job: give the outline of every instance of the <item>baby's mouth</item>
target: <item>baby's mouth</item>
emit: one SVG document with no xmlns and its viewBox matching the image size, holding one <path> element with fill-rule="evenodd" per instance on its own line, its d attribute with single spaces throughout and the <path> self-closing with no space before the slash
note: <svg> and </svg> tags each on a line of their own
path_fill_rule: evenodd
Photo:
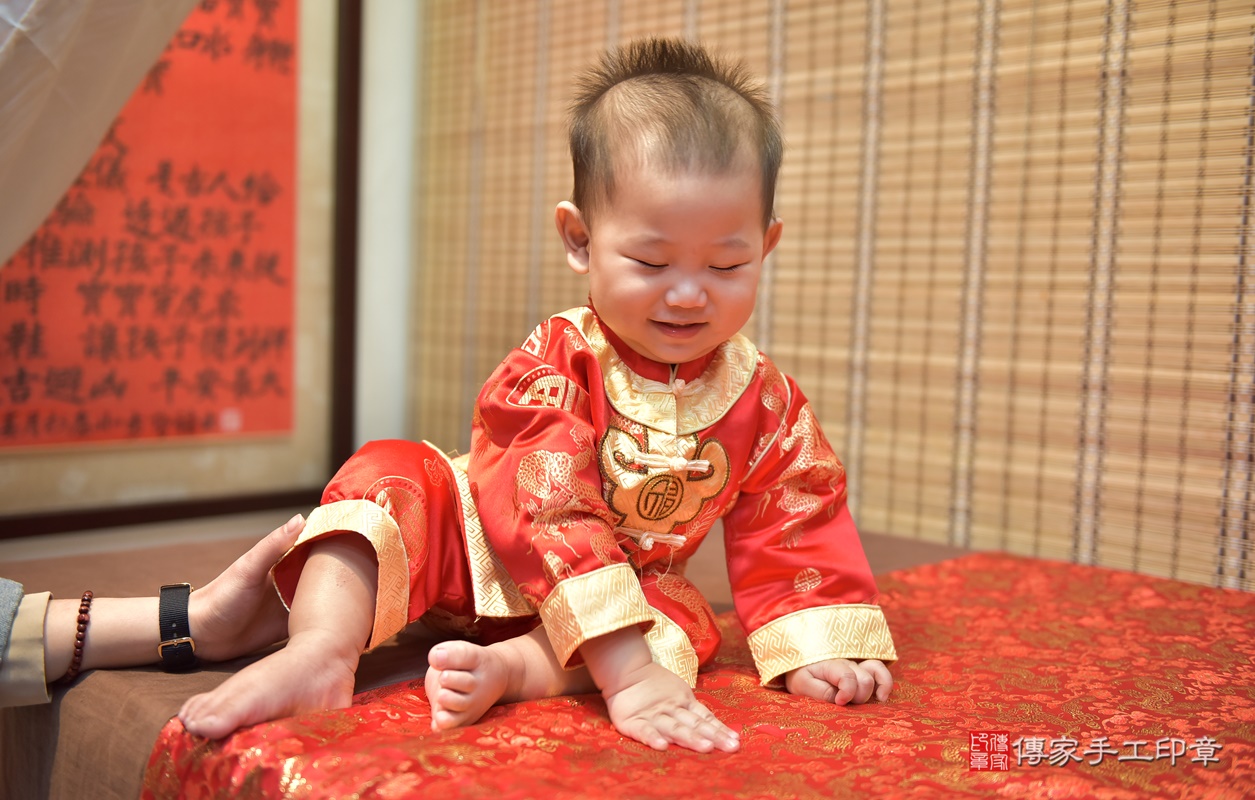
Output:
<svg viewBox="0 0 1255 800">
<path fill-rule="evenodd" d="M 653 320 L 654 324 L 667 334 L 678 336 L 690 335 L 694 334 L 706 324 L 702 322 L 671 322 L 659 320 Z"/>
</svg>

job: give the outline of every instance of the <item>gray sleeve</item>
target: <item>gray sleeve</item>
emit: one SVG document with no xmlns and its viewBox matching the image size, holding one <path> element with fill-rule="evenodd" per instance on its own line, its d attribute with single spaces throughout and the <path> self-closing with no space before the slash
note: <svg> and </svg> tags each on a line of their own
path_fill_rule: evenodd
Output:
<svg viewBox="0 0 1255 800">
<path fill-rule="evenodd" d="M 24 593 L 22 584 L 0 577 L 0 659 L 6 653 L 12 630 L 14 620 Z"/>
</svg>

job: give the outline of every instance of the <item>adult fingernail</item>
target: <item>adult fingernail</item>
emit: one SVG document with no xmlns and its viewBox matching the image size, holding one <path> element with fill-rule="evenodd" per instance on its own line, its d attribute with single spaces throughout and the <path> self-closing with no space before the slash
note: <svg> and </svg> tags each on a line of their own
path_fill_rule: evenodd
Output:
<svg viewBox="0 0 1255 800">
<path fill-rule="evenodd" d="M 286 524 L 285 522 L 285 527 L 291 527 L 299 524 L 303 521 L 303 517 L 300 513 L 296 513 Z"/>
</svg>

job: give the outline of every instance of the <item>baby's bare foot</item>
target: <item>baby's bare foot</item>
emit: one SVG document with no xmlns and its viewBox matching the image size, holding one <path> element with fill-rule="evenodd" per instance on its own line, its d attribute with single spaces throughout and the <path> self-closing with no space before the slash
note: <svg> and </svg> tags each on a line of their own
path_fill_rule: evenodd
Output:
<svg viewBox="0 0 1255 800">
<path fill-rule="evenodd" d="M 432 708 L 432 730 L 444 730 L 475 723 L 490 708 L 505 696 L 510 686 L 512 669 L 510 662 L 501 650 L 477 645 L 463 641 L 447 641 L 437 645 L 428 653 L 429 667 L 425 680 L 427 695 Z"/>
<path fill-rule="evenodd" d="M 212 739 L 221 738 L 242 727 L 310 711 L 350 706 L 353 693 L 355 664 L 328 655 L 330 648 L 323 646 L 313 637 L 294 636 L 282 649 L 245 668 L 212 691 L 194 696 L 186 701 L 178 715 L 188 732 Z"/>
</svg>

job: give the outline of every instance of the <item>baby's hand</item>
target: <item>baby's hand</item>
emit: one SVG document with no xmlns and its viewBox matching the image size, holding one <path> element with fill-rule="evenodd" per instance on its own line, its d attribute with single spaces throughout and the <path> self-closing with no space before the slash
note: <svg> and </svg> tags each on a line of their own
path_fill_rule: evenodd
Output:
<svg viewBox="0 0 1255 800">
<path fill-rule="evenodd" d="M 658 750 L 665 750 L 672 743 L 703 753 L 709 752 L 715 748 L 732 753 L 739 748 L 739 735 L 721 722 L 696 698 L 684 680 L 660 665 L 651 662 L 625 676 L 620 688 L 608 688 L 602 692 L 612 722 L 620 733 Z"/>
<path fill-rule="evenodd" d="M 866 660 L 856 662 L 845 659 L 832 659 L 809 665 L 786 673 L 785 683 L 789 692 L 840 705 L 849 703 L 860 704 L 868 701 L 874 694 L 877 700 L 883 701 L 887 699 L 893 686 L 893 679 L 886 666 L 880 660 Z"/>
</svg>

